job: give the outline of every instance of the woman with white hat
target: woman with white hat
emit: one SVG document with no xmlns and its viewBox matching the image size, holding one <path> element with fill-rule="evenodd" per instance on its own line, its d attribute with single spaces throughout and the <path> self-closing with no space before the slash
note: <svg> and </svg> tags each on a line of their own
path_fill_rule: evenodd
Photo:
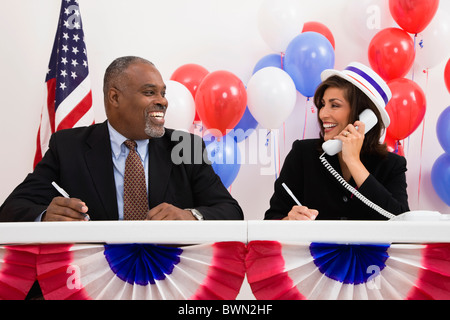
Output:
<svg viewBox="0 0 450 320">
<path fill-rule="evenodd" d="M 406 178 L 406 159 L 387 151 L 386 145 L 379 142 L 390 122 L 385 107 L 392 95 L 386 83 L 371 69 L 359 63 L 351 63 L 344 71 L 326 70 L 322 73 L 322 83 L 317 89 L 313 100 L 318 110 L 318 120 L 321 130 L 319 139 L 297 140 L 285 160 L 279 177 L 275 183 L 274 193 L 270 200 L 270 207 L 265 214 L 265 219 L 311 220 L 317 219 L 328 220 L 340 219 L 361 220 L 376 220 L 390 218 L 398 214 L 409 211 Z M 376 116 L 376 125 L 365 134 L 366 123 L 359 121 L 359 115 L 366 109 L 371 109 Z M 329 155 L 323 151 L 328 149 L 322 146 L 323 142 L 335 140 L 339 147 Z"/>
</svg>

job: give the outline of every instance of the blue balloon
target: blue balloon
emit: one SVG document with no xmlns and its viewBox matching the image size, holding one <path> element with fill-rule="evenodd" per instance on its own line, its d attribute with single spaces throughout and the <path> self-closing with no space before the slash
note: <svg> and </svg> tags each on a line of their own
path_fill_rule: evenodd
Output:
<svg viewBox="0 0 450 320">
<path fill-rule="evenodd" d="M 220 178 L 225 187 L 228 188 L 234 181 L 240 169 L 241 157 L 239 149 L 236 142 L 233 138 L 227 135 L 220 138 L 210 137 L 209 138 L 204 137 L 209 159 L 212 163 L 212 166 L 215 172 Z"/>
<path fill-rule="evenodd" d="M 240 142 L 246 139 L 249 135 L 253 133 L 254 129 L 258 126 L 258 122 L 257 121 L 253 116 L 247 106 L 245 111 L 241 119 L 234 129 L 234 139 L 236 142 Z M 227 134 L 230 135 L 231 133 Z"/>
<path fill-rule="evenodd" d="M 431 174 L 431 178 L 433 186 L 436 192 L 441 199 L 450 207 L 450 154 L 445 153 L 439 157 L 435 162 L 432 168 Z"/>
<path fill-rule="evenodd" d="M 306 97 L 312 97 L 320 83 L 322 82 L 320 76 L 323 70 L 334 68 L 335 56 L 333 47 L 327 38 L 321 34 L 314 32 L 306 32 L 300 34 L 291 41 L 286 50 L 285 55 L 285 71 L 290 75 L 294 82 L 298 91 Z"/>
<path fill-rule="evenodd" d="M 283 69 L 284 65 L 284 60 L 285 58 L 280 54 L 269 54 L 260 59 L 257 63 L 254 68 L 253 73 L 254 74 L 258 71 L 266 67 L 276 67 L 282 69 Z"/>
<path fill-rule="evenodd" d="M 438 140 L 445 151 L 445 152 L 450 154 L 450 107 L 447 107 L 441 114 L 438 119 L 436 127 L 437 134 Z"/>
</svg>

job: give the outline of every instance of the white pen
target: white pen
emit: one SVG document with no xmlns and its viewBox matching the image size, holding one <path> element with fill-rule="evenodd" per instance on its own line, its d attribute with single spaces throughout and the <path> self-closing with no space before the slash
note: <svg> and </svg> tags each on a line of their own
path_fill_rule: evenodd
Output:
<svg viewBox="0 0 450 320">
<path fill-rule="evenodd" d="M 296 203 L 298 206 L 302 206 L 298 199 L 296 198 L 292 192 L 287 186 L 285 183 L 282 183 L 282 185 L 285 189 L 287 192 Z"/>
<path fill-rule="evenodd" d="M 66 198 L 70 198 L 70 197 L 67 192 L 58 185 L 53 181 L 52 184 L 55 188 L 62 196 Z"/>
<path fill-rule="evenodd" d="M 64 197 L 66 198 L 70 198 L 70 197 L 67 192 L 63 189 L 57 184 L 53 181 L 52 184 L 57 191 Z M 83 216 L 89 220 L 91 220 L 90 219 L 89 215 L 84 213 L 80 212 Z"/>
</svg>

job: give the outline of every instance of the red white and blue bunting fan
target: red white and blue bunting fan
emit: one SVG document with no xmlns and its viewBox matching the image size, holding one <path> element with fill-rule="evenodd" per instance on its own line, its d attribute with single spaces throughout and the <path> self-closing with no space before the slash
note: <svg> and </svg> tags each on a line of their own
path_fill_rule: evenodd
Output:
<svg viewBox="0 0 450 320">
<path fill-rule="evenodd" d="M 145 300 L 166 300 L 203 299 L 208 300 L 235 299 L 239 292 L 245 276 L 245 244 L 240 242 L 221 242 L 217 243 L 175 247 L 150 244 L 105 244 L 43 245 L 37 261 L 38 280 L 45 299 L 55 299 L 59 300 L 72 299 Z"/>
<path fill-rule="evenodd" d="M 23 300 L 26 296 L 36 279 L 36 258 L 39 251 L 39 246 L 27 245 L 17 246 L 9 245 L 7 246 L 0 246 L 0 300 Z"/>
<path fill-rule="evenodd" d="M 281 243 L 274 241 L 253 241 L 248 244 L 248 254 L 246 260 L 247 278 L 253 293 L 257 299 L 267 300 L 278 299 L 344 300 L 409 299 L 417 300 L 422 299 L 450 299 L 450 244 L 392 244 L 388 245 L 313 243 Z"/>
</svg>

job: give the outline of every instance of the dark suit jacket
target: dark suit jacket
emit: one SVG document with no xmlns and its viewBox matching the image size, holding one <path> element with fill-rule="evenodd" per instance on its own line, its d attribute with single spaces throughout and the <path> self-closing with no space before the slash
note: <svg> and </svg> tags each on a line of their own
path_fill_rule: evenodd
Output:
<svg viewBox="0 0 450 320">
<path fill-rule="evenodd" d="M 0 221 L 34 221 L 47 207 L 54 197 L 60 196 L 50 183 L 55 180 L 71 197 L 83 200 L 89 208 L 89 214 L 92 220 L 118 220 L 118 213 L 109 133 L 106 122 L 92 126 L 59 131 L 52 135 L 49 145 L 49 149 L 40 163 L 11 194 L 0 208 Z M 180 208 L 196 208 L 203 214 L 205 219 L 243 219 L 243 214 L 239 205 L 231 196 L 209 164 L 202 160 L 204 145 L 200 137 L 187 133 L 167 129 L 163 138 L 149 139 L 149 209 L 161 203 L 166 202 Z M 179 146 L 190 146 L 191 150 L 184 149 Z M 172 134 L 177 140 L 172 142 Z M 181 164 L 180 157 L 184 160 Z"/>
<path fill-rule="evenodd" d="M 279 177 L 275 183 L 275 191 L 270 201 L 270 207 L 265 214 L 265 219 L 280 219 L 286 216 L 295 203 L 281 185 L 284 181 L 303 205 L 319 211 L 318 220 L 348 219 L 353 220 L 385 220 L 386 218 L 365 204 L 345 189 L 335 177 L 330 174 L 320 161 L 318 157 L 322 154 L 318 139 L 310 140 L 295 141 L 291 150 L 285 160 Z M 363 195 L 374 203 L 393 214 L 409 211 L 406 179 L 405 175 L 406 169 L 406 159 L 391 152 L 384 158 L 371 156 L 361 157 L 362 162 L 370 173 L 368 177 L 358 190 Z M 331 157 L 326 155 L 326 159 L 338 173 L 342 175 L 337 154 Z M 348 183 L 355 187 L 353 179 Z"/>
</svg>

